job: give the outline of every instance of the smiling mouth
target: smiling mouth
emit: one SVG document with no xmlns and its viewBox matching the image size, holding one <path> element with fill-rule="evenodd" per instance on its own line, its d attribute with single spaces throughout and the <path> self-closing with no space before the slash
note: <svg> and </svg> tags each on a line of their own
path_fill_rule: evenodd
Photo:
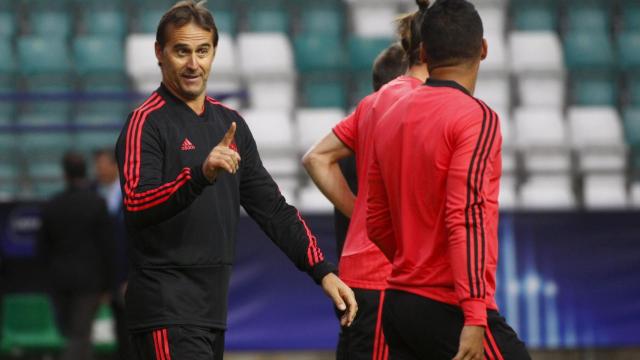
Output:
<svg viewBox="0 0 640 360">
<path fill-rule="evenodd" d="M 182 75 L 182 77 L 189 80 L 193 80 L 198 78 L 201 76 L 197 75 Z"/>
</svg>

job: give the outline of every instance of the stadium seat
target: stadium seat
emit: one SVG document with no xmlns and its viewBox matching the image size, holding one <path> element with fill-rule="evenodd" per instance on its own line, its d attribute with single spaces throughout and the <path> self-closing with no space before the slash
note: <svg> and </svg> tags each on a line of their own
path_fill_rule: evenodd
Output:
<svg viewBox="0 0 640 360">
<path fill-rule="evenodd" d="M 517 108 L 514 114 L 517 146 L 523 154 L 524 166 L 528 172 L 570 172 L 570 154 L 567 146 L 568 138 L 563 117 L 560 109 L 555 109 L 535 107 L 536 108 Z"/>
<path fill-rule="evenodd" d="M 62 167 L 60 165 L 59 161 L 40 160 L 28 161 L 27 166 L 26 172 L 28 177 L 32 179 L 38 179 L 42 180 L 49 179 L 60 179 L 64 176 Z"/>
<path fill-rule="evenodd" d="M 24 112 L 17 116 L 17 124 L 21 126 L 35 127 L 52 126 L 58 127 L 67 125 L 69 120 L 69 113 L 68 111 L 69 107 L 65 104 L 61 107 L 59 103 L 46 104 L 43 108 L 36 111 Z M 45 111 L 46 107 L 52 107 L 56 109 L 48 113 Z"/>
<path fill-rule="evenodd" d="M 13 73 L 16 69 L 16 64 L 15 53 L 12 46 L 10 38 L 6 38 L 0 37 L 0 75 L 9 75 Z"/>
<path fill-rule="evenodd" d="M 20 175 L 20 168 L 18 164 L 14 161 L 8 160 L 10 161 L 4 161 L 0 163 L 0 182 L 14 182 L 19 179 Z"/>
<path fill-rule="evenodd" d="M 363 71 L 370 74 L 374 60 L 382 50 L 386 49 L 394 41 L 390 38 L 384 37 L 368 38 L 356 36 L 349 37 L 348 47 L 349 57 L 349 65 L 352 71 Z"/>
<path fill-rule="evenodd" d="M 565 35 L 564 45 L 565 59 L 566 66 L 572 71 L 609 71 L 613 69 L 615 65 L 615 56 L 613 46 L 611 40 L 606 32 L 586 31 L 573 31 Z"/>
<path fill-rule="evenodd" d="M 604 175 L 589 175 L 585 177 L 583 189 L 584 194 L 583 196 L 585 208 L 592 210 L 617 209 L 625 208 L 628 204 L 627 197 L 627 192 L 625 182 L 625 178 L 623 174 L 608 174 Z"/>
<path fill-rule="evenodd" d="M 12 94 L 15 90 L 15 80 L 13 76 L 15 69 L 15 62 L 14 53 L 10 41 L 7 39 L 0 38 L 0 96 Z M 7 100 L 0 100 L 0 125 L 5 126 L 12 123 L 15 113 L 16 106 L 14 101 Z"/>
<path fill-rule="evenodd" d="M 553 210 L 566 210 L 576 208 L 577 204 L 576 197 L 572 189 L 570 177 L 565 175 L 537 175 L 529 177 L 520 187 L 519 196 L 519 207 L 526 209 Z"/>
<path fill-rule="evenodd" d="M 277 185 L 281 193 L 285 198 L 288 204 L 298 207 L 299 204 L 297 194 L 298 189 L 299 185 L 299 181 L 297 176 L 281 176 L 272 176 Z"/>
<path fill-rule="evenodd" d="M 623 10 L 621 13 L 622 17 L 622 26 L 625 31 L 630 31 L 634 30 L 636 31 L 640 31 L 640 3 L 635 0 L 623 0 L 621 6 Z"/>
<path fill-rule="evenodd" d="M 96 353 L 101 354 L 107 354 L 115 352 L 117 349 L 117 344 L 114 332 L 114 318 L 111 309 L 108 305 L 103 303 L 98 309 L 92 328 L 92 342 Z"/>
<path fill-rule="evenodd" d="M 235 35 L 237 31 L 237 17 L 236 12 L 228 10 L 218 10 L 213 12 L 214 18 L 218 30 L 222 35 L 222 33 L 231 35 Z"/>
<path fill-rule="evenodd" d="M 491 107 L 507 108 L 511 106 L 511 92 L 509 80 L 508 76 L 485 76 L 481 74 L 478 79 L 474 95 L 477 98 L 482 100 Z"/>
<path fill-rule="evenodd" d="M 349 105 L 354 108 L 362 99 L 373 92 L 372 76 L 371 71 L 360 71 L 352 74 L 351 79 L 351 86 L 350 99 Z"/>
<path fill-rule="evenodd" d="M 344 66 L 344 59 L 342 56 L 344 52 L 340 37 L 327 35 L 319 33 L 307 34 L 309 33 L 296 36 L 293 41 L 297 68 L 301 72 L 332 72 L 341 71 Z"/>
<path fill-rule="evenodd" d="M 619 34 L 616 40 L 619 66 L 623 71 L 634 72 L 640 71 L 640 30 L 636 30 L 635 32 L 626 32 Z"/>
<path fill-rule="evenodd" d="M 249 109 L 241 112 L 249 127 L 260 151 L 260 153 L 291 154 L 294 149 L 293 143 L 294 139 L 292 122 L 288 111 L 274 110 Z"/>
<path fill-rule="evenodd" d="M 73 29 L 73 22 L 72 15 L 64 11 L 33 11 L 29 17 L 29 26 L 32 35 L 45 37 L 47 38 L 58 37 L 64 39 L 68 38 L 70 36 Z"/>
<path fill-rule="evenodd" d="M 508 107 L 491 106 L 494 111 L 498 114 L 501 130 L 503 140 L 502 145 L 502 168 L 503 174 L 509 174 L 516 171 L 515 142 L 515 136 L 513 126 Z"/>
<path fill-rule="evenodd" d="M 134 86 L 139 92 L 148 93 L 156 89 L 159 85 L 161 81 L 161 73 L 157 63 L 154 50 L 155 38 L 155 34 L 130 34 L 127 38 L 125 47 L 126 49 L 126 67 L 127 73 L 133 80 Z"/>
<path fill-rule="evenodd" d="M 295 117 L 296 131 L 295 135 L 298 140 L 299 149 L 302 153 L 306 152 L 309 148 L 331 132 L 332 128 L 346 116 L 342 109 L 333 109 L 329 108 L 321 109 L 306 109 L 302 108 L 297 110 Z"/>
<path fill-rule="evenodd" d="M 495 73 L 502 75 L 507 75 L 509 68 L 508 53 L 505 42 L 503 31 L 486 31 L 484 36 L 487 41 L 489 49 L 488 51 L 487 58 L 482 62 L 480 70 L 481 74 Z"/>
<path fill-rule="evenodd" d="M 91 73 L 108 73 L 109 76 L 115 73 L 124 73 L 124 60 L 123 43 L 119 38 L 108 36 L 97 36 L 83 36 L 74 38 L 74 51 L 76 68 L 78 73 L 84 75 Z"/>
<path fill-rule="evenodd" d="M 568 111 L 569 128 L 571 132 L 572 145 L 578 152 L 580 170 L 588 172 L 595 171 L 620 171 L 624 169 L 626 159 L 621 120 L 616 110 L 610 107 L 571 107 Z"/>
<path fill-rule="evenodd" d="M 77 150 L 82 152 L 86 156 L 90 156 L 95 151 L 101 149 L 115 149 L 115 145 L 120 132 L 119 130 L 86 130 L 77 132 L 75 136 L 74 147 Z"/>
<path fill-rule="evenodd" d="M 499 205 L 500 210 L 509 210 L 517 208 L 518 204 L 517 194 L 516 189 L 516 180 L 514 176 L 508 175 L 503 175 L 500 180 Z"/>
<path fill-rule="evenodd" d="M 332 204 L 320 191 L 315 185 L 311 184 L 299 190 L 299 208 L 302 212 L 311 213 L 332 213 L 334 208 Z"/>
<path fill-rule="evenodd" d="M 259 8 L 247 12 L 247 27 L 249 32 L 275 32 L 288 33 L 290 25 L 289 22 L 289 15 L 280 7 L 273 7 Z"/>
<path fill-rule="evenodd" d="M 56 328 L 53 309 L 49 300 L 46 296 L 37 294 L 4 294 L 2 304 L 2 337 L 0 341 L 0 351 L 6 355 L 18 352 L 56 352 L 62 349 L 64 345 L 64 340 Z"/>
<path fill-rule="evenodd" d="M 541 73 L 541 72 L 558 74 L 564 71 L 562 48 L 557 33 L 546 31 L 532 31 L 528 32 L 520 31 L 510 33 L 509 40 L 511 67 L 517 75 L 528 73 Z"/>
<path fill-rule="evenodd" d="M 280 77 L 293 75 L 294 71 L 294 65 L 292 48 L 286 35 L 279 33 L 242 33 L 238 35 L 238 43 L 240 68 L 243 74 L 252 78 L 256 76 L 275 76 Z M 263 56 L 268 53 L 270 56 Z"/>
<path fill-rule="evenodd" d="M 626 142 L 629 146 L 631 151 L 630 165 L 633 173 L 640 174 L 640 107 L 628 107 L 623 112 L 623 116 L 624 130 Z"/>
<path fill-rule="evenodd" d="M 557 5 L 554 0 L 542 0 L 540 1 L 515 1 L 512 6 L 512 19 L 514 29 L 518 31 L 555 31 L 558 27 L 558 16 Z"/>
<path fill-rule="evenodd" d="M 304 107 L 311 107 L 315 108 L 320 107 L 324 107 L 345 108 L 347 104 L 347 93 L 344 82 L 341 78 L 330 78 L 326 79 L 312 76 L 303 77 L 302 82 L 300 105 Z"/>
<path fill-rule="evenodd" d="M 13 37 L 17 32 L 17 28 L 16 15 L 10 11 L 4 10 L 0 10 L 0 39 L 9 39 Z"/>
<path fill-rule="evenodd" d="M 341 10 L 340 6 L 325 5 L 323 1 L 323 4 L 314 3 L 309 6 L 303 6 L 301 10 L 300 33 L 305 34 L 320 34 L 326 36 L 342 36 L 344 29 L 344 25 L 343 23 L 344 15 Z"/>
<path fill-rule="evenodd" d="M 597 0 L 571 0 L 566 2 L 566 26 L 568 30 L 574 30 L 592 32 L 603 32 L 608 31 L 611 27 L 611 15 L 609 1 Z"/>
<path fill-rule="evenodd" d="M 626 79 L 627 83 L 628 93 L 628 104 L 635 106 L 640 106 L 640 75 L 635 74 L 631 76 Z"/>
<path fill-rule="evenodd" d="M 17 39 L 17 46 L 18 60 L 20 65 L 20 69 L 23 74 L 44 74 L 48 73 L 65 74 L 70 72 L 71 68 L 71 62 L 69 50 L 65 40 L 60 38 L 25 36 Z M 46 62 L 41 60 L 46 58 Z"/>
<path fill-rule="evenodd" d="M 101 35 L 122 38 L 127 32 L 127 20 L 125 12 L 119 9 L 101 10 L 97 11 L 92 9 L 84 12 L 83 22 L 86 32 L 91 35 Z"/>
<path fill-rule="evenodd" d="M 56 179 L 34 179 L 32 182 L 32 195 L 37 199 L 42 201 L 49 199 L 60 192 L 64 190 L 65 186 L 64 180 L 61 178 Z"/>
<path fill-rule="evenodd" d="M 160 20 L 167 9 L 155 9 L 144 9 L 140 12 L 138 17 L 138 21 L 134 22 L 134 26 L 137 33 L 148 34 L 153 34 L 155 39 L 155 36 Z"/>
<path fill-rule="evenodd" d="M 596 106 L 616 106 L 618 101 L 618 85 L 615 77 L 605 73 L 582 73 L 578 72 L 571 77 L 570 83 L 571 105 Z"/>
<path fill-rule="evenodd" d="M 27 154 L 30 156 L 59 160 L 64 152 L 71 149 L 73 146 L 73 140 L 71 134 L 64 132 L 51 132 L 47 133 L 41 132 L 26 132 L 19 135 L 18 147 L 22 154 Z"/>
<path fill-rule="evenodd" d="M 353 25 L 353 35 L 364 37 L 392 37 L 395 33 L 395 27 L 394 20 L 397 16 L 396 12 L 397 4 L 390 2 L 378 2 L 354 1 L 351 5 L 351 13 L 352 17 L 351 22 Z"/>
<path fill-rule="evenodd" d="M 506 7 L 502 5 L 496 4 L 477 4 L 476 8 L 482 20 L 485 33 L 493 34 L 494 33 L 499 35 L 503 37 L 506 27 Z"/>
<path fill-rule="evenodd" d="M 564 75 L 555 76 L 550 74 L 545 75 L 525 74 L 518 77 L 517 82 L 517 92 L 519 96 L 521 106 L 530 107 L 548 107 L 556 109 L 562 108 L 565 104 L 566 86 L 564 79 Z"/>
<path fill-rule="evenodd" d="M 20 187 L 18 183 L 14 181 L 0 181 L 0 201 L 11 201 L 19 198 L 20 194 Z"/>
</svg>

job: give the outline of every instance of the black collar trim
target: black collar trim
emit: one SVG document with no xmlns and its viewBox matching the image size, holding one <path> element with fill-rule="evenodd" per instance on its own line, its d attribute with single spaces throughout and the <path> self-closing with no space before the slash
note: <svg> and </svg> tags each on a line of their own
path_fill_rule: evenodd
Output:
<svg viewBox="0 0 640 360">
<path fill-rule="evenodd" d="M 458 83 L 454 81 L 448 80 L 440 80 L 428 78 L 425 83 L 424 85 L 436 87 L 449 87 L 457 89 L 469 96 L 472 96 L 468 90 Z"/>
</svg>

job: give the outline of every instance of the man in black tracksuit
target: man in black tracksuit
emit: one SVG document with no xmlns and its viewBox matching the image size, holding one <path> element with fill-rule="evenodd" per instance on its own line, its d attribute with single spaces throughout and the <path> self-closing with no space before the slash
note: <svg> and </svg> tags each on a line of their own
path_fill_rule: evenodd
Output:
<svg viewBox="0 0 640 360">
<path fill-rule="evenodd" d="M 130 115 L 117 142 L 116 151 L 120 172 L 126 223 L 132 246 L 131 257 L 132 265 L 126 297 L 127 318 L 133 334 L 132 343 L 138 359 L 222 359 L 227 312 L 227 296 L 240 204 L 299 269 L 308 273 L 346 314 L 341 321 L 346 324 L 352 322 L 357 307 L 352 291 L 333 274 L 335 267 L 326 261 L 313 235 L 296 209 L 286 203 L 277 186 L 262 164 L 251 132 L 239 114 L 205 95 L 206 83 L 217 44 L 218 36 L 212 16 L 202 5 L 187 0 L 176 5 L 163 16 L 157 31 L 156 55 L 163 75 L 163 84 Z"/>
</svg>

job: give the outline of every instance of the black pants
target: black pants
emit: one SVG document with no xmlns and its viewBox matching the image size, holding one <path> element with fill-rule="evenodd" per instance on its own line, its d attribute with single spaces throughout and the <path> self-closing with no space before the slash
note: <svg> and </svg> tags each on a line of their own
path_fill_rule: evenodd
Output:
<svg viewBox="0 0 640 360">
<path fill-rule="evenodd" d="M 457 354 L 460 334 L 464 323 L 464 317 L 461 309 L 455 306 L 436 301 L 417 295 L 395 290 L 387 290 L 386 298 L 383 308 L 383 327 L 390 349 L 389 360 L 417 360 L 421 359 L 440 360 L 450 360 Z M 485 332 L 485 358 L 491 360 L 530 360 L 530 356 L 527 351 L 524 344 L 497 311 L 488 312 L 488 326 Z"/>
<path fill-rule="evenodd" d="M 125 308 L 123 292 L 119 291 L 114 291 L 112 294 L 111 308 L 115 323 L 115 330 L 117 342 L 117 346 L 118 360 L 129 360 L 133 358 L 133 356 L 130 341 L 130 335 L 127 327 L 125 313 Z"/>
<path fill-rule="evenodd" d="M 142 332 L 134 332 L 131 339 L 135 360 L 219 360 L 223 359 L 224 347 L 224 330 L 212 329 L 194 326 L 171 326 Z"/>
<path fill-rule="evenodd" d="M 97 293 L 76 293 L 69 291 L 58 290 L 53 293 L 53 299 L 56 309 L 58 325 L 62 333 L 67 339 L 67 345 L 61 357 L 62 360 L 91 359 L 93 350 L 90 336 L 92 327 L 100 302 L 101 294 Z"/>
<path fill-rule="evenodd" d="M 382 330 L 382 321 L 381 317 L 385 291 L 369 290 L 353 288 L 358 306 L 358 311 L 353 323 L 350 327 L 342 327 L 339 337 L 336 356 L 337 360 L 383 360 L 389 351 Z"/>
</svg>

